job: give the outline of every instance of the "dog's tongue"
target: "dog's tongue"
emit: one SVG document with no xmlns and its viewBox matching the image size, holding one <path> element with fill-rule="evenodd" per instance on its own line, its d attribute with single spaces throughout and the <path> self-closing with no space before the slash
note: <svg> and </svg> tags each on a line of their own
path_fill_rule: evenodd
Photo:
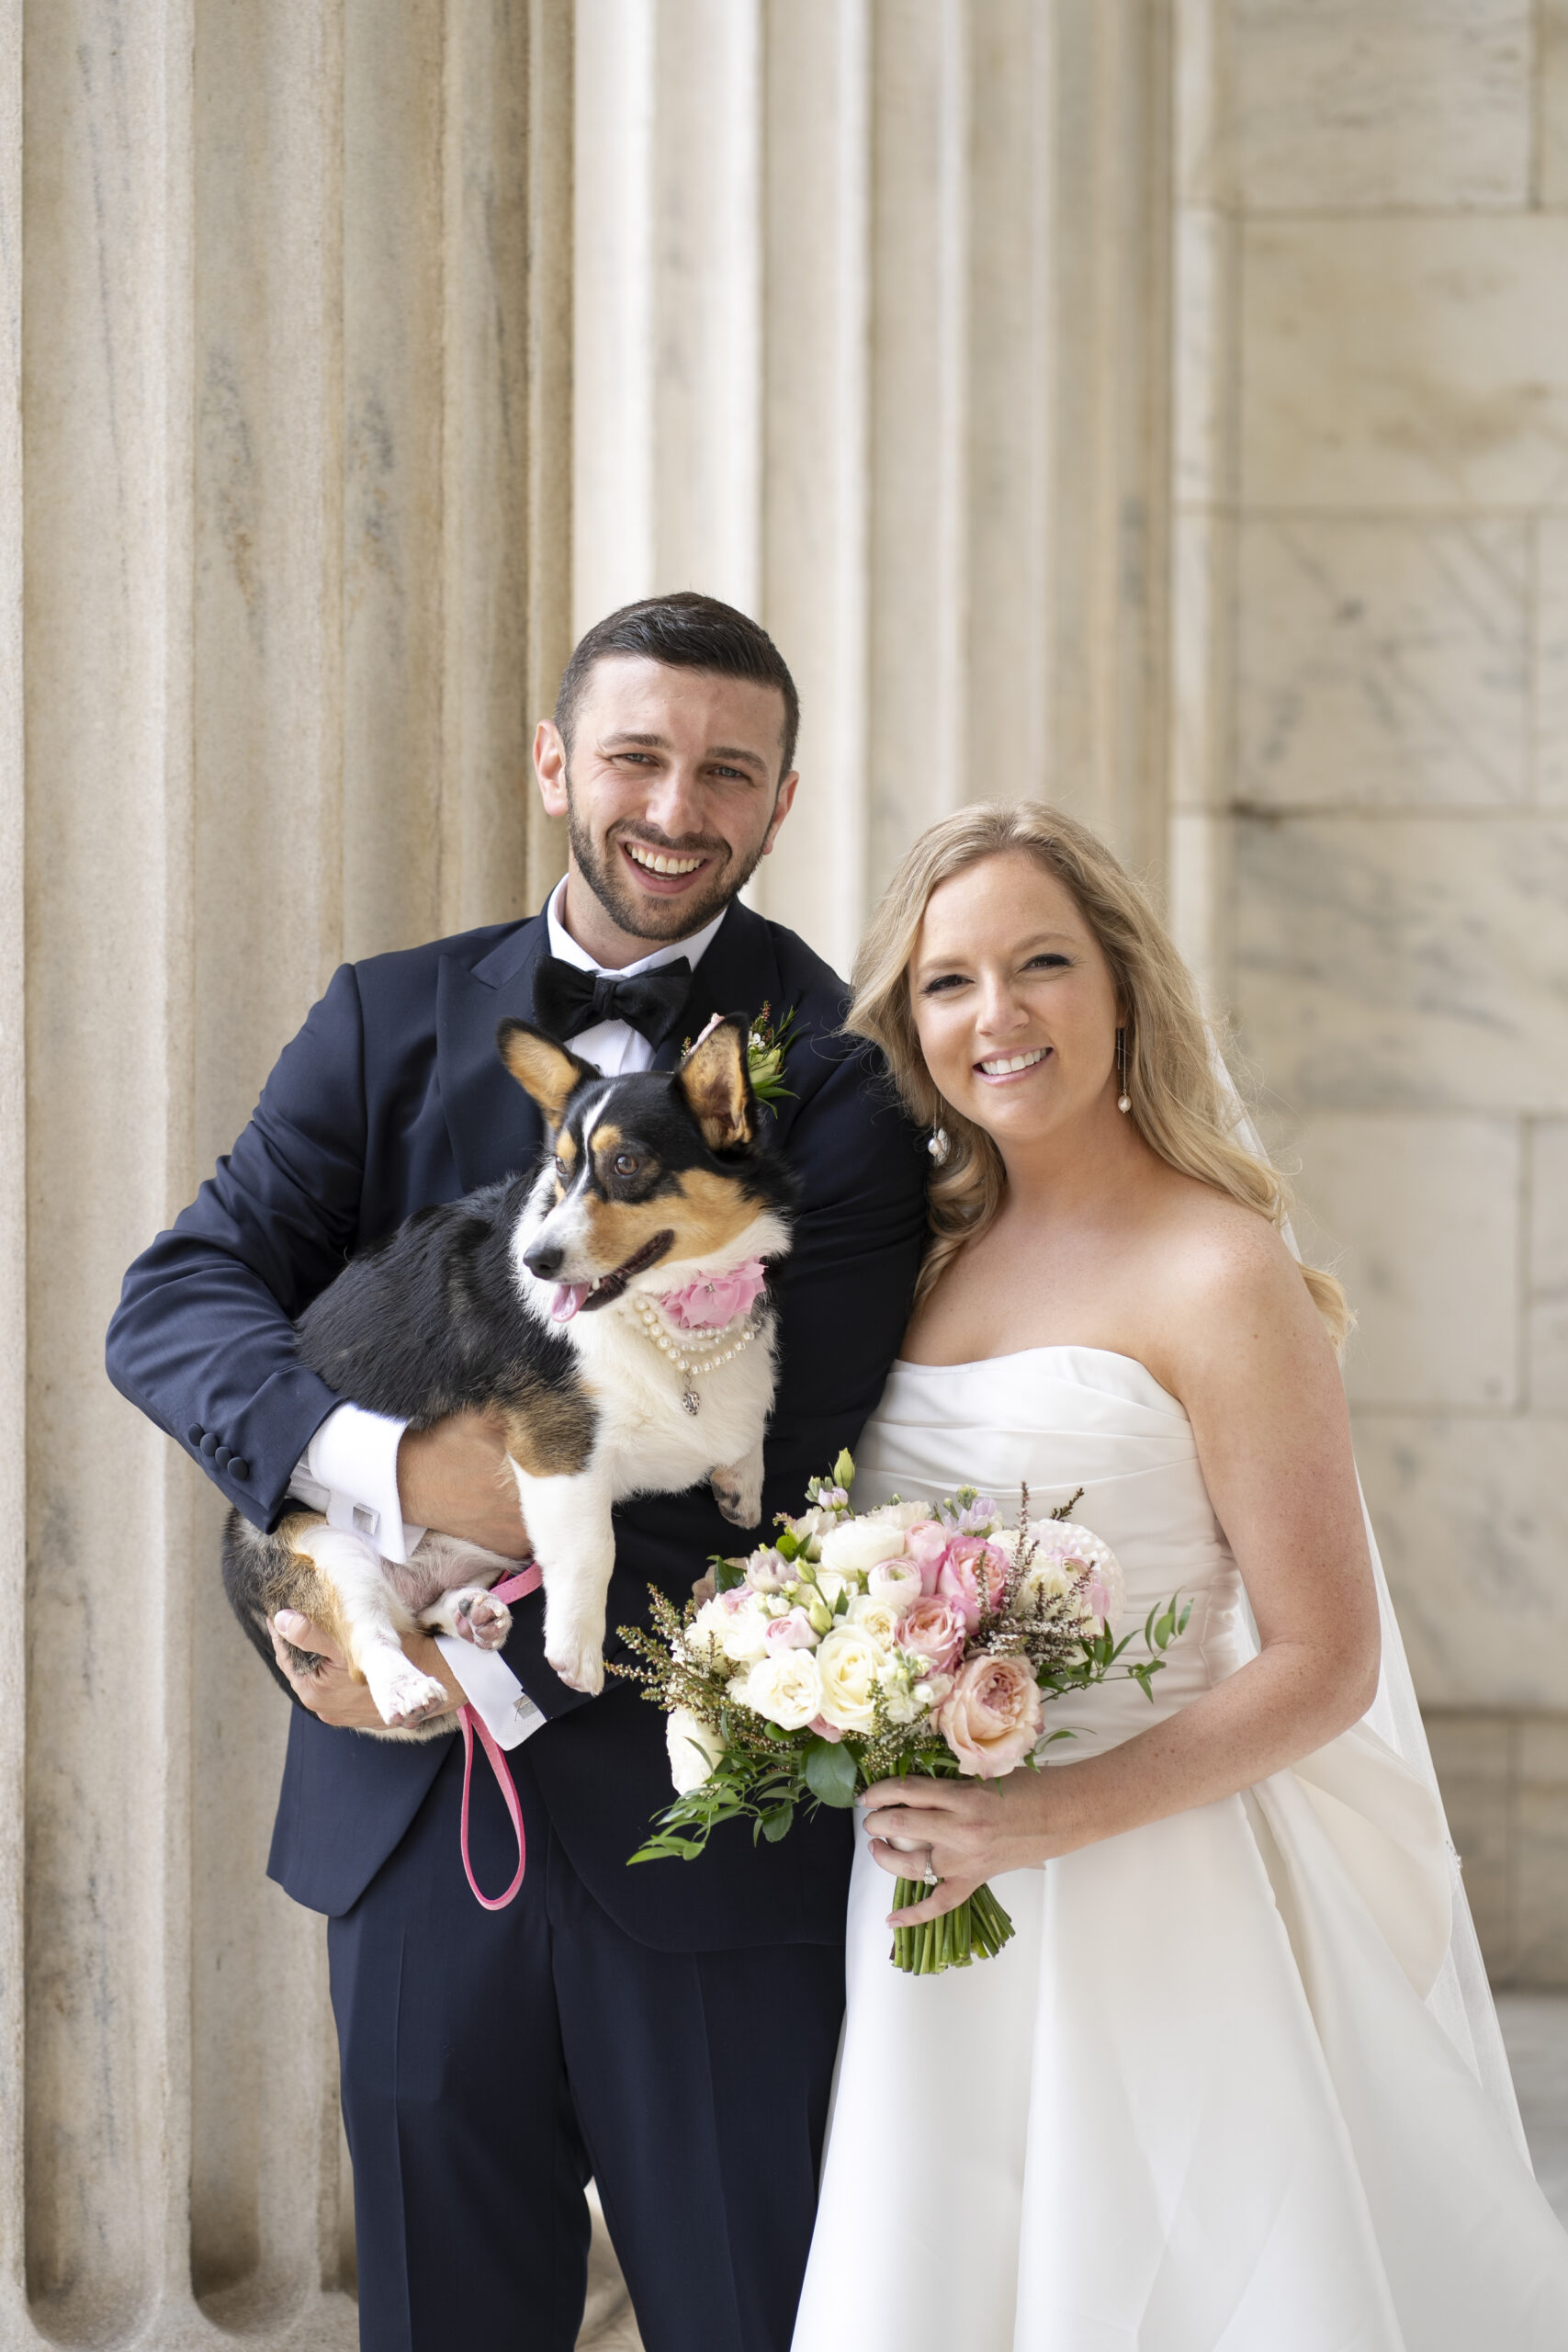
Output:
<svg viewBox="0 0 1568 2352">
<path fill-rule="evenodd" d="M 558 1323 L 567 1323 L 576 1315 L 589 1293 L 591 1285 L 585 1283 L 558 1284 L 556 1288 L 550 1309 L 551 1318 Z"/>
</svg>

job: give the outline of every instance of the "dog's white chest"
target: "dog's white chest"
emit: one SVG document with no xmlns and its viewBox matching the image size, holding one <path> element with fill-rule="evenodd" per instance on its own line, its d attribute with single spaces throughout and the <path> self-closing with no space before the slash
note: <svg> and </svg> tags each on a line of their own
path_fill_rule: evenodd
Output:
<svg viewBox="0 0 1568 2352">
<path fill-rule="evenodd" d="M 628 1314 L 594 1335 L 591 1380 L 604 1420 L 600 1445 L 615 1464 L 611 1474 L 618 1493 L 657 1488 L 675 1492 L 750 1452 L 761 1436 L 773 1390 L 771 1323 L 743 1327 L 746 1336 L 727 1334 L 723 1345 L 688 1351 L 676 1341 L 664 1351 Z"/>
</svg>

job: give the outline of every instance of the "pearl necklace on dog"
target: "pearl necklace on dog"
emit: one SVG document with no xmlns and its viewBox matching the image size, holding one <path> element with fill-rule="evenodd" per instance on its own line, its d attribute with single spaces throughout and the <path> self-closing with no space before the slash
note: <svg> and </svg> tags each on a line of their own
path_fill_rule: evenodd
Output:
<svg viewBox="0 0 1568 2352">
<path fill-rule="evenodd" d="M 635 1293 L 632 1301 L 648 1337 L 687 1383 L 680 1400 L 684 1410 L 694 1418 L 699 1413 L 701 1401 L 694 1383 L 698 1375 L 711 1371 L 737 1357 L 755 1338 L 759 1326 L 748 1316 L 737 1337 L 733 1322 L 701 1338 L 684 1330 L 676 1335 L 666 1326 L 652 1300 L 646 1294 Z"/>
</svg>

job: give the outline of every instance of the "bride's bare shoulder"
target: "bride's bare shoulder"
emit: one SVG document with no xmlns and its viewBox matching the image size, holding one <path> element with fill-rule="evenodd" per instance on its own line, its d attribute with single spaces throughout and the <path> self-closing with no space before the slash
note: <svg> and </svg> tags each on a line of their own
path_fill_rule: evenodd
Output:
<svg viewBox="0 0 1568 2352">
<path fill-rule="evenodd" d="M 1197 1343 L 1251 1336 L 1263 1317 L 1275 1331 L 1322 1340 L 1323 1327 L 1296 1261 L 1273 1226 L 1260 1214 L 1196 1181 L 1176 1176 L 1163 1188 L 1148 1230 L 1149 1300 L 1172 1345 Z"/>
</svg>

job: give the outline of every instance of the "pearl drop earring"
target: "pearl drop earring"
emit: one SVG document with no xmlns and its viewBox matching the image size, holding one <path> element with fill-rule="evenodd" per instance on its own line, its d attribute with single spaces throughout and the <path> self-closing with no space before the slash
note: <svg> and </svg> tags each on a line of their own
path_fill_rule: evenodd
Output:
<svg viewBox="0 0 1568 2352">
<path fill-rule="evenodd" d="M 949 1157 L 951 1147 L 946 1129 L 939 1125 L 934 1128 L 928 1139 L 927 1148 L 933 1160 L 939 1167 L 945 1164 Z"/>
<path fill-rule="evenodd" d="M 1116 1058 L 1119 1090 L 1117 1108 L 1123 1114 L 1130 1113 L 1132 1105 L 1127 1084 L 1126 1034 L 1123 1028 L 1116 1031 Z"/>
</svg>

